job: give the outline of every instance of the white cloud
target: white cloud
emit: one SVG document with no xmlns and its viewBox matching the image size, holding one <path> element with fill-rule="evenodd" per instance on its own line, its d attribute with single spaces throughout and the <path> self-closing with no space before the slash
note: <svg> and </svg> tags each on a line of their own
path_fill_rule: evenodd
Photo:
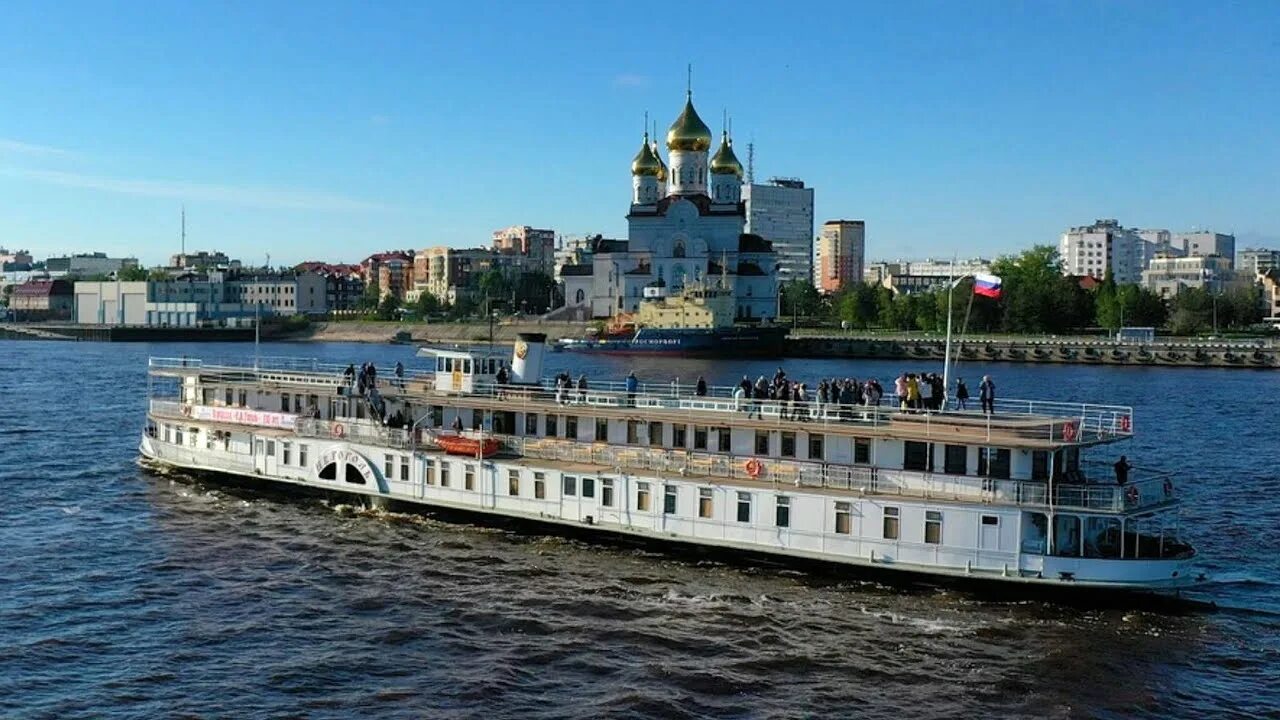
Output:
<svg viewBox="0 0 1280 720">
<path fill-rule="evenodd" d="M 618 87 L 636 88 L 648 86 L 651 81 L 650 76 L 630 73 L 625 73 L 614 76 L 614 85 Z"/>
<path fill-rule="evenodd" d="M 72 154 L 69 150 L 48 146 L 17 141 L 12 139 L 0 138 L 0 154 L 40 155 L 45 156 L 68 156 Z"/>
<path fill-rule="evenodd" d="M 152 180 L 113 178 L 58 171 L 15 168 L 0 168 L 0 174 L 24 178 L 56 185 L 148 197 L 170 198 L 193 201 L 198 200 L 273 209 L 346 212 L 379 210 L 386 209 L 384 205 L 351 197 L 319 191 Z"/>
</svg>

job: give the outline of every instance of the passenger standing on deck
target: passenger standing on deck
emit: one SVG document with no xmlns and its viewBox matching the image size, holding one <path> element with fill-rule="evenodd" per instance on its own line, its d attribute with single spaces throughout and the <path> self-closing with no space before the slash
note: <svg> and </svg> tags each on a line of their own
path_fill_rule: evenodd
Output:
<svg viewBox="0 0 1280 720">
<path fill-rule="evenodd" d="M 982 411 L 986 414 L 994 414 L 995 386 L 989 375 L 984 375 L 979 388 Z"/>
<path fill-rule="evenodd" d="M 455 434 L 461 434 L 463 427 L 463 423 L 460 414 L 456 414 L 451 426 Z"/>
<path fill-rule="evenodd" d="M 739 386 L 743 391 L 745 397 L 749 399 L 752 394 L 752 384 L 748 377 L 744 375 L 739 385 Z"/>
<path fill-rule="evenodd" d="M 907 404 L 908 400 L 907 381 L 905 372 L 899 375 L 895 381 L 895 391 L 899 404 L 900 409 L 905 410 L 908 406 Z"/>
<path fill-rule="evenodd" d="M 762 408 L 764 400 L 768 398 L 769 394 L 769 386 L 764 376 L 760 375 L 753 389 L 752 398 L 753 396 L 752 408 L 748 415 L 749 418 L 753 414 L 762 419 Z"/>
<path fill-rule="evenodd" d="M 917 409 L 920 407 L 921 400 L 919 380 L 913 372 L 907 375 L 906 383 L 907 391 L 907 404 L 908 408 Z"/>
<path fill-rule="evenodd" d="M 578 404 L 586 404 L 587 400 L 588 381 L 584 373 L 579 376 L 577 381 L 578 401 L 577 399 Z"/>
<path fill-rule="evenodd" d="M 956 394 L 957 406 L 959 410 L 967 410 L 967 401 L 969 398 L 969 392 L 966 384 L 964 380 L 961 378 L 957 380 L 956 389 Z"/>
<path fill-rule="evenodd" d="M 1122 455 L 1114 465 L 1116 480 L 1118 485 L 1123 486 L 1127 484 L 1128 480 L 1129 471 L 1133 466 L 1127 461 L 1126 456 Z"/>
<path fill-rule="evenodd" d="M 823 417 L 824 409 L 829 401 L 829 385 L 826 379 L 820 381 L 817 390 L 817 397 L 816 416 L 820 419 Z"/>
<path fill-rule="evenodd" d="M 695 396 L 700 397 L 705 397 L 707 394 L 707 384 L 703 376 L 699 376 L 695 388 Z"/>
<path fill-rule="evenodd" d="M 404 368 L 402 362 L 397 361 L 394 371 L 397 386 L 403 388 Z"/>
<path fill-rule="evenodd" d="M 738 411 L 742 409 L 743 403 L 747 396 L 743 386 L 740 383 L 735 389 L 733 394 L 734 406 L 734 410 Z"/>
<path fill-rule="evenodd" d="M 920 404 L 926 411 L 934 409 L 933 386 L 931 380 L 931 376 L 926 373 L 921 375 L 919 382 L 919 389 L 921 398 Z"/>
<path fill-rule="evenodd" d="M 809 399 L 807 389 L 805 383 L 798 383 L 795 388 L 793 397 L 794 407 L 794 419 L 805 421 L 809 420 L 809 414 L 808 405 Z"/>
<path fill-rule="evenodd" d="M 343 375 L 348 388 L 351 388 L 355 382 L 355 371 L 354 364 L 349 364 Z"/>
<path fill-rule="evenodd" d="M 638 388 L 638 379 L 632 370 L 627 376 L 625 380 L 625 386 L 628 402 L 628 406 L 633 407 L 636 405 L 635 399 Z"/>
</svg>

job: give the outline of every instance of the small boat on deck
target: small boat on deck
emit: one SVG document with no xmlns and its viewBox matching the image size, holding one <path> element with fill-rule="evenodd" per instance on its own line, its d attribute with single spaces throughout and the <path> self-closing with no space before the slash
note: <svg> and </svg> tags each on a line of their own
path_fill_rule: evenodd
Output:
<svg viewBox="0 0 1280 720">
<path fill-rule="evenodd" d="M 497 453 L 500 448 L 500 442 L 494 438 L 469 437 L 461 434 L 452 434 L 439 433 L 431 435 L 432 440 L 448 454 L 453 455 L 487 458 Z"/>
</svg>

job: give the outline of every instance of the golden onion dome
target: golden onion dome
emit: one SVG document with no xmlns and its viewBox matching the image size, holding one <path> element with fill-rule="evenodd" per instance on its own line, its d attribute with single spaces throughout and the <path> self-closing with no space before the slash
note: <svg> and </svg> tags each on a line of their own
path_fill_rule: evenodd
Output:
<svg viewBox="0 0 1280 720">
<path fill-rule="evenodd" d="M 651 148 L 647 132 L 641 148 L 633 160 L 631 166 L 632 176 L 651 176 L 658 177 L 663 170 L 660 159 L 656 155 Z"/>
<path fill-rule="evenodd" d="M 740 179 L 743 175 L 743 168 L 732 149 L 730 140 L 726 132 L 722 134 L 722 143 L 710 162 L 709 167 L 711 174 L 734 174 Z"/>
<path fill-rule="evenodd" d="M 703 152 L 709 150 L 713 139 L 711 131 L 698 115 L 692 103 L 690 95 L 681 114 L 670 127 L 667 136 L 667 146 L 670 151 L 698 151 Z"/>
<path fill-rule="evenodd" d="M 666 182 L 668 175 L 668 168 L 658 152 L 658 149 L 656 141 L 652 143 L 652 152 L 659 165 L 659 171 L 657 175 L 659 182 Z"/>
</svg>

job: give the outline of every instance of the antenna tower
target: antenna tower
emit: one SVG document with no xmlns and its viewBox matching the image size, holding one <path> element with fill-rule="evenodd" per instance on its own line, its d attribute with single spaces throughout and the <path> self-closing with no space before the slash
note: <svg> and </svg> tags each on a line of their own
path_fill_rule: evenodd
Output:
<svg viewBox="0 0 1280 720">
<path fill-rule="evenodd" d="M 754 184 L 754 142 L 748 142 L 748 159 L 746 179 L 748 185 Z"/>
<path fill-rule="evenodd" d="M 182 255 L 185 255 L 185 205 L 183 205 L 181 209 L 181 240 L 180 251 Z"/>
</svg>

